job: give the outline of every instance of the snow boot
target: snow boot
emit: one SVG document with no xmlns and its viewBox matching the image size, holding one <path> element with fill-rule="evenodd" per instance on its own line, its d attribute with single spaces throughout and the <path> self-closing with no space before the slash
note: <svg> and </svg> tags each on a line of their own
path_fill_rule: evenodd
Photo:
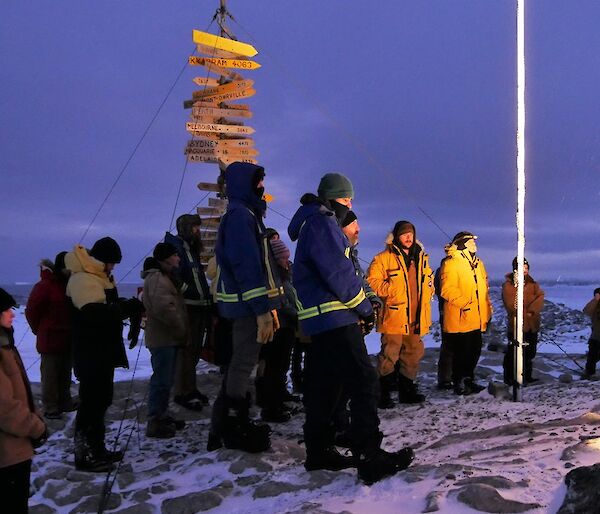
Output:
<svg viewBox="0 0 600 514">
<path fill-rule="evenodd" d="M 329 446 L 331 447 L 311 449 L 307 448 L 307 457 L 304 466 L 307 471 L 320 470 L 326 470 L 337 471 L 349 468 L 356 467 L 356 461 L 354 457 L 341 455 L 334 446 Z"/>
<path fill-rule="evenodd" d="M 361 450 L 353 449 L 353 453 L 356 459 L 356 465 L 358 472 L 358 476 L 365 484 L 370 485 L 389 476 L 391 476 L 408 467 L 414 458 L 414 453 L 411 447 L 406 447 L 396 452 L 388 452 L 379 447 L 383 438 L 380 432 L 378 436 L 368 443 L 366 447 Z"/>
<path fill-rule="evenodd" d="M 103 456 L 93 452 L 86 436 L 82 431 L 76 431 L 74 437 L 74 448 L 75 468 L 80 471 L 97 472 L 103 473 L 112 469 L 112 462 L 103 457 Z"/>
<path fill-rule="evenodd" d="M 414 381 L 403 375 L 404 374 L 398 373 L 398 382 L 399 402 L 405 404 L 413 404 L 420 403 L 424 402 L 425 398 L 423 394 L 419 393 L 417 386 Z"/>
<path fill-rule="evenodd" d="M 378 406 L 379 409 L 389 409 L 393 408 L 395 404 L 391 396 L 391 391 L 395 388 L 396 382 L 396 378 L 394 373 L 391 374 L 380 376 L 379 380 L 380 390 L 380 394 Z"/>
<path fill-rule="evenodd" d="M 173 418 L 172 416 L 168 415 L 163 417 L 163 420 L 174 427 L 177 432 L 177 430 L 181 430 L 186 427 L 186 423 L 184 420 Z"/>
<path fill-rule="evenodd" d="M 472 378 L 468 378 L 464 380 L 467 382 L 467 385 L 471 392 L 467 394 L 477 394 L 486 389 L 486 386 L 481 385 L 476 382 Z"/>
<path fill-rule="evenodd" d="M 228 415 L 224 424 L 222 436 L 222 440 L 225 446 L 230 449 L 239 449 L 251 453 L 258 453 L 266 450 L 271 447 L 270 436 L 271 429 L 268 425 L 257 423 L 250 419 L 249 415 L 250 401 L 250 396 L 248 395 L 243 399 L 237 399 L 226 397 L 227 405 L 235 412 L 234 416 Z"/>
<path fill-rule="evenodd" d="M 176 429 L 174 424 L 170 423 L 166 418 L 153 417 L 148 419 L 146 431 L 146 436 L 152 438 L 166 439 L 171 438 L 175 436 Z"/>
<path fill-rule="evenodd" d="M 275 407 L 273 408 L 263 408 L 261 412 L 261 419 L 266 422 L 281 423 L 289 421 L 291 419 L 291 415 L 290 411 L 282 407 Z"/>
</svg>

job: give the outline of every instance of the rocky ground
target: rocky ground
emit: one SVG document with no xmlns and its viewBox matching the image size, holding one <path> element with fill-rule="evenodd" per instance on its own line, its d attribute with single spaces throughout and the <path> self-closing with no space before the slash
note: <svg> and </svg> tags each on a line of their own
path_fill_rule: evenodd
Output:
<svg viewBox="0 0 600 514">
<path fill-rule="evenodd" d="M 144 437 L 147 378 L 116 383 L 114 405 L 109 409 L 110 441 L 116 439 L 127 455 L 120 467 L 108 476 L 76 472 L 72 462 L 73 415 L 49 423 L 52 434 L 46 446 L 39 450 L 33 464 L 31 510 L 33 514 L 95 512 L 103 511 L 135 514 L 215 512 L 405 513 L 430 512 L 464 513 L 477 512 L 558 512 L 565 495 L 564 480 L 568 470 L 600 462 L 600 382 L 579 380 L 575 363 L 566 354 L 540 354 L 536 360 L 536 372 L 541 382 L 523 389 L 523 402 L 510 402 L 501 387 L 497 397 L 485 392 L 464 398 L 435 389 L 438 349 L 428 347 L 422 366 L 420 385 L 428 400 L 419 406 L 400 406 L 380 413 L 386 448 L 395 449 L 408 445 L 415 449 L 416 459 L 409 469 L 370 487 L 360 484 L 352 470 L 337 472 L 320 471 L 307 473 L 302 466 L 305 454 L 301 440 L 303 415 L 299 411 L 290 422 L 273 426 L 272 449 L 256 456 L 225 449 L 207 453 L 206 447 L 210 408 L 198 414 L 174 408 L 174 414 L 189 422 L 174 440 L 155 440 Z M 548 304 L 545 315 L 547 345 L 554 334 L 572 331 L 575 338 L 588 322 L 563 306 Z M 497 382 L 501 375 L 502 351 L 484 350 L 477 370 L 481 381 Z M 214 399 L 221 379 L 218 370 L 205 367 L 199 377 L 199 388 Z M 502 317 L 486 337 L 486 344 L 500 345 L 504 342 Z M 587 512 L 581 508 L 571 511 L 565 506 L 561 512 Z"/>
</svg>

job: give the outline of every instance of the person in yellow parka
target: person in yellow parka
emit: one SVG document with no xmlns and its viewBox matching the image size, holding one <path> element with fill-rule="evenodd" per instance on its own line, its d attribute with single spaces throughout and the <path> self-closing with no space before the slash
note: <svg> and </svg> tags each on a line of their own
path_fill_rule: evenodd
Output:
<svg viewBox="0 0 600 514">
<path fill-rule="evenodd" d="M 400 403 L 420 403 L 426 398 L 419 393 L 415 381 L 420 361 L 424 354 L 424 345 L 420 337 L 427 333 L 431 324 L 431 300 L 434 294 L 433 273 L 429 265 L 429 259 L 422 246 L 416 239 L 416 231 L 414 225 L 407 221 L 398 221 L 386 240 L 386 248 L 374 257 L 367 272 L 367 279 L 373 290 L 384 302 L 383 312 L 378 322 L 377 331 L 381 333 L 381 349 L 378 359 L 378 371 L 380 378 L 380 408 L 391 408 L 394 404 L 389 393 L 397 384 Z"/>
<path fill-rule="evenodd" d="M 455 394 L 465 395 L 479 392 L 485 388 L 474 381 L 474 371 L 480 356 L 482 344 L 482 332 L 486 330 L 492 314 L 492 306 L 489 298 L 487 274 L 483 263 L 477 255 L 476 236 L 469 232 L 464 231 L 456 234 L 448 251 L 448 258 L 443 261 L 440 277 L 441 289 L 441 297 L 445 300 L 443 312 L 443 330 L 447 335 L 453 354 L 452 374 Z"/>
</svg>

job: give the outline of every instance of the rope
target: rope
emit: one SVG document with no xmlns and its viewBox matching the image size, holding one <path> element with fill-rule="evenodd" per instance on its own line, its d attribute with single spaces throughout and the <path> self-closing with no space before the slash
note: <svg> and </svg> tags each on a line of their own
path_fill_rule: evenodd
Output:
<svg viewBox="0 0 600 514">
<path fill-rule="evenodd" d="M 291 83 L 310 101 L 317 107 L 324 117 L 328 118 L 331 124 L 337 128 L 349 142 L 355 145 L 360 152 L 365 156 L 372 165 L 390 178 L 390 182 L 400 189 L 403 193 L 430 222 L 444 235 L 450 240 L 451 236 L 434 219 L 424 208 L 417 204 L 416 200 L 411 195 L 398 185 L 392 172 L 380 162 L 378 158 L 372 153 L 368 149 L 353 133 L 349 131 L 335 118 L 326 110 L 322 104 L 315 99 L 302 84 L 297 81 L 292 80 L 293 74 L 272 55 L 267 52 L 262 52 L 272 57 L 275 64 L 281 71 L 281 75 Z M 256 46 L 261 46 L 248 30 L 243 27 L 237 20 L 232 19 Z"/>
</svg>

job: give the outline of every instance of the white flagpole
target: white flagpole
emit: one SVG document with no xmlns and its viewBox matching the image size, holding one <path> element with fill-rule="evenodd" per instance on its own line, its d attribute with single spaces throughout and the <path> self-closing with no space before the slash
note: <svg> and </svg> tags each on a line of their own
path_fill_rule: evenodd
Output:
<svg viewBox="0 0 600 514">
<path fill-rule="evenodd" d="M 522 399 L 521 390 L 523 382 L 523 327 L 524 277 L 525 223 L 524 218 L 525 198 L 525 72 L 525 0 L 517 0 L 517 113 L 518 117 L 517 140 L 517 171 L 518 175 L 517 200 L 517 214 L 516 218 L 518 239 L 517 254 L 518 265 L 517 274 L 516 330 L 517 348 L 515 357 L 515 383 L 513 391 L 513 400 L 518 401 Z"/>
</svg>

